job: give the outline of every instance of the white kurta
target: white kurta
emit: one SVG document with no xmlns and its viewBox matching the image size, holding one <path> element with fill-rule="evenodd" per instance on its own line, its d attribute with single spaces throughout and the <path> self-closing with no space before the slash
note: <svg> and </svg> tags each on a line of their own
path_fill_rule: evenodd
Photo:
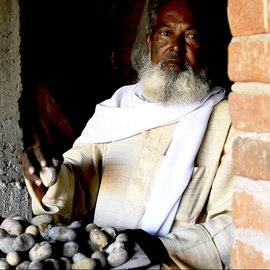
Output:
<svg viewBox="0 0 270 270">
<path fill-rule="evenodd" d="M 92 144 L 78 144 L 64 154 L 65 161 L 57 182 L 54 186 L 50 187 L 44 197 L 39 197 L 31 183 L 26 180 L 28 189 L 32 198 L 33 210 L 35 214 L 47 212 L 52 213 L 58 212 L 67 217 L 77 217 L 93 209 L 98 195 L 94 222 L 103 225 L 112 225 L 119 229 L 126 228 L 137 228 L 145 211 L 146 203 L 149 197 L 153 182 L 158 172 L 158 168 L 166 154 L 172 138 L 175 126 L 174 124 L 149 130 L 123 140 L 110 143 Z M 222 263 L 229 267 L 230 251 L 233 239 L 233 233 L 231 221 L 231 205 L 233 185 L 231 152 L 233 139 L 236 133 L 230 127 L 230 120 L 227 102 L 223 101 L 217 106 L 211 116 L 208 127 L 198 154 L 196 158 L 195 167 L 189 184 L 183 195 L 177 214 L 169 234 L 161 238 L 175 264 L 180 268 L 192 268 L 215 269 L 222 268 Z"/>
</svg>

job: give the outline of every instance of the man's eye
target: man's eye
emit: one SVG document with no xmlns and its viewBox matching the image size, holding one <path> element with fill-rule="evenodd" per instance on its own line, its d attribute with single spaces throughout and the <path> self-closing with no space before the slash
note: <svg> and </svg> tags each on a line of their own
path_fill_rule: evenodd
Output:
<svg viewBox="0 0 270 270">
<path fill-rule="evenodd" d="M 163 36 L 169 36 L 170 34 L 170 32 L 168 31 L 162 31 L 161 34 Z"/>
<path fill-rule="evenodd" d="M 198 34 L 190 33 L 191 34 L 186 34 L 186 38 L 191 39 L 198 39 L 199 37 L 199 35 Z"/>
</svg>

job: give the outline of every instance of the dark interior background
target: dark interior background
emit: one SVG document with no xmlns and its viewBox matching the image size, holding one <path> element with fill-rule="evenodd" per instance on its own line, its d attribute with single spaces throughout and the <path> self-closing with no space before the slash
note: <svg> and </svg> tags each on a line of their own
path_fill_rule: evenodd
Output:
<svg viewBox="0 0 270 270">
<path fill-rule="evenodd" d="M 25 148 L 37 141 L 48 139 L 55 142 L 64 149 L 69 147 L 74 139 L 80 134 L 87 121 L 93 113 L 96 103 L 100 102 L 109 97 L 119 87 L 136 79 L 136 73 L 130 63 L 130 53 L 137 31 L 137 26 L 144 4 L 144 0 L 129 1 L 125 0 L 101 0 L 97 1 L 81 0 L 76 1 L 60 0 L 25 0 L 20 2 L 21 8 L 21 33 L 22 75 L 23 93 L 20 103 L 22 116 L 21 123 L 23 128 Z"/>
</svg>

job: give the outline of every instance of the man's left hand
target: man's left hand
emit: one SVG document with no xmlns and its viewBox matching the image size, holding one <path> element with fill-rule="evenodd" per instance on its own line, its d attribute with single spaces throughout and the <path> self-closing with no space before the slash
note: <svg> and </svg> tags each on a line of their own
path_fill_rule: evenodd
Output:
<svg viewBox="0 0 270 270">
<path fill-rule="evenodd" d="M 126 233 L 129 239 L 129 242 L 138 244 L 148 257 L 151 262 L 152 265 L 164 263 L 168 263 L 171 260 L 167 251 L 161 240 L 156 236 L 154 236 L 141 229 L 127 229 L 121 232 Z"/>
</svg>

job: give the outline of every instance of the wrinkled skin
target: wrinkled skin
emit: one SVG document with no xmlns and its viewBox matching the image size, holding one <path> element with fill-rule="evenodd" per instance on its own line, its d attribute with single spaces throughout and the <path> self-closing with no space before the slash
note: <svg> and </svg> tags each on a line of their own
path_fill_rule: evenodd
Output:
<svg viewBox="0 0 270 270">
<path fill-rule="evenodd" d="M 151 60 L 153 64 L 157 64 L 161 61 L 164 61 L 162 67 L 164 70 L 172 68 L 180 72 L 186 70 L 184 63 L 187 62 L 195 70 L 199 68 L 199 55 L 201 47 L 201 34 L 192 12 L 185 1 L 178 1 L 173 0 L 164 5 L 161 9 L 158 14 L 157 22 L 152 35 L 146 35 L 146 44 L 151 53 Z"/>
</svg>

